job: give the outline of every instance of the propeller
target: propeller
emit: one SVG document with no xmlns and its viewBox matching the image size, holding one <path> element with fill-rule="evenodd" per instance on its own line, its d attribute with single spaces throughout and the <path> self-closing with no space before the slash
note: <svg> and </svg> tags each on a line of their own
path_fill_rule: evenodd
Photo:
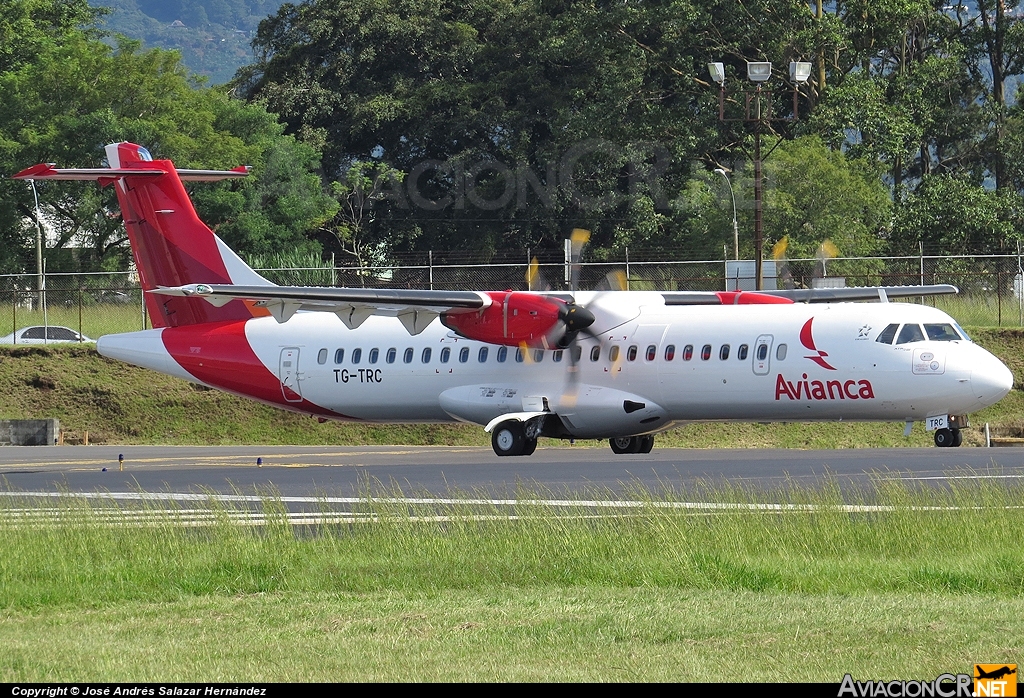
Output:
<svg viewBox="0 0 1024 698">
<path fill-rule="evenodd" d="M 839 255 L 839 250 L 836 245 L 829 239 L 825 239 L 821 244 L 816 252 L 816 256 L 817 262 L 815 268 L 815 278 L 824 278 L 826 275 L 826 263 L 828 259 L 833 259 Z"/>
<path fill-rule="evenodd" d="M 776 276 L 783 284 L 783 288 L 790 290 L 795 289 L 795 283 L 789 265 L 788 258 L 786 254 L 788 247 L 788 236 L 785 236 L 774 245 L 772 251 L 772 256 L 776 263 Z"/>
</svg>

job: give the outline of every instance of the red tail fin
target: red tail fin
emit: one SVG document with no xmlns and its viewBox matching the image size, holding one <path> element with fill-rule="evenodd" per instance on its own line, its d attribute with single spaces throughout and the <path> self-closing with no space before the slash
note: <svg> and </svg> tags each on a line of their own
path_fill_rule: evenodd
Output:
<svg viewBox="0 0 1024 698">
<path fill-rule="evenodd" d="M 162 286 L 177 286 L 195 283 L 265 285 L 271 284 L 250 268 L 200 220 L 182 184 L 182 180 L 208 181 L 246 175 L 244 168 L 226 172 L 195 170 L 177 170 L 171 161 L 153 159 L 144 147 L 124 142 L 106 146 L 109 168 L 60 170 L 48 165 L 37 165 L 14 176 L 23 179 L 93 179 L 105 184 L 114 183 L 143 290 L 147 291 Z M 267 314 L 266 310 L 235 300 L 221 307 L 214 306 L 201 299 L 147 295 L 146 303 L 153 325 L 173 327 L 211 322 L 246 319 Z"/>
</svg>

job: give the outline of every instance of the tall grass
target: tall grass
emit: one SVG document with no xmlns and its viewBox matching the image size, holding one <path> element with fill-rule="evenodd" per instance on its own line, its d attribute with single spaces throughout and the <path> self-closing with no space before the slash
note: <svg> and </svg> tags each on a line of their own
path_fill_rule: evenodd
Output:
<svg viewBox="0 0 1024 698">
<path fill-rule="evenodd" d="M 942 488 L 879 480 L 873 488 L 852 492 L 831 482 L 817 488 L 793 484 L 766 492 L 730 485 L 629 492 L 630 506 L 595 505 L 581 500 L 553 506 L 535 500 L 550 498 L 546 492 L 523 490 L 514 503 L 411 502 L 368 497 L 355 507 L 358 521 L 295 527 L 289 522 L 281 500 L 269 494 L 254 505 L 266 515 L 263 526 L 237 522 L 242 506 L 213 500 L 200 504 L 208 519 L 196 526 L 185 506 L 158 501 L 136 506 L 68 497 L 52 503 L 50 510 L 30 512 L 27 501 L 0 500 L 0 604 L 12 609 L 59 605 L 90 606 L 128 600 L 176 600 L 193 596 L 295 591 L 325 593 L 396 591 L 434 594 L 456 589 L 583 586 L 676 588 L 820 593 L 901 592 L 906 591 L 1024 593 L 1024 495 L 1021 485 L 964 479 Z M 623 496 L 593 491 L 588 497 L 613 501 Z M 325 500 L 319 510 L 333 509 Z"/>
</svg>

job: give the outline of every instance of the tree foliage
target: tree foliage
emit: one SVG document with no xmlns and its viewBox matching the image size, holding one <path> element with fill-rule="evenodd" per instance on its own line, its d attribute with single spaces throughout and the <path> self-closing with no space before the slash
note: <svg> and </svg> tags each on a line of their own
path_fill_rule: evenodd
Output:
<svg viewBox="0 0 1024 698">
<path fill-rule="evenodd" d="M 114 48 L 76 26 L 93 16 L 84 0 L 35 0 L 41 17 L 69 17 L 63 34 L 48 24 L 44 36 L 33 38 L 30 31 L 20 31 L 35 42 L 33 53 L 0 74 L 0 168 L 8 175 L 36 162 L 58 162 L 65 166 L 98 166 L 105 143 L 126 140 L 144 144 L 157 157 L 173 158 L 182 167 L 225 167 L 252 164 L 254 176 L 245 182 L 196 186 L 194 196 L 199 213 L 243 253 L 265 253 L 286 246 L 318 250 L 318 245 L 305 234 L 334 214 L 335 203 L 322 192 L 316 172 L 318 153 L 283 133 L 283 126 L 261 107 L 229 98 L 226 93 L 191 84 L 175 52 L 140 49 L 138 42 L 121 39 Z M 72 182 L 38 182 L 38 189 L 46 224 L 53 229 L 57 243 L 51 244 L 49 269 L 114 268 L 127 263 L 127 247 L 112 191 Z M 0 179 L 0 232 L 6 242 L 1 262 L 7 270 L 30 267 L 34 209 L 31 192 L 24 182 Z M 75 244 L 78 258 L 52 252 Z M 21 25 L 35 27 L 31 11 Z"/>
</svg>

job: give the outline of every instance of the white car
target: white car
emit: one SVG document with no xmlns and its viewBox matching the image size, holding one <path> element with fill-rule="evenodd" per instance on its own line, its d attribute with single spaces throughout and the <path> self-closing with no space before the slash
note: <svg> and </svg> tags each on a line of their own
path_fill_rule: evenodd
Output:
<svg viewBox="0 0 1024 698">
<path fill-rule="evenodd" d="M 13 333 L 0 338 L 0 345 L 22 344 L 31 345 L 58 343 L 95 343 L 95 340 L 89 338 L 70 328 L 61 326 L 30 326 L 19 329 Z"/>
</svg>

